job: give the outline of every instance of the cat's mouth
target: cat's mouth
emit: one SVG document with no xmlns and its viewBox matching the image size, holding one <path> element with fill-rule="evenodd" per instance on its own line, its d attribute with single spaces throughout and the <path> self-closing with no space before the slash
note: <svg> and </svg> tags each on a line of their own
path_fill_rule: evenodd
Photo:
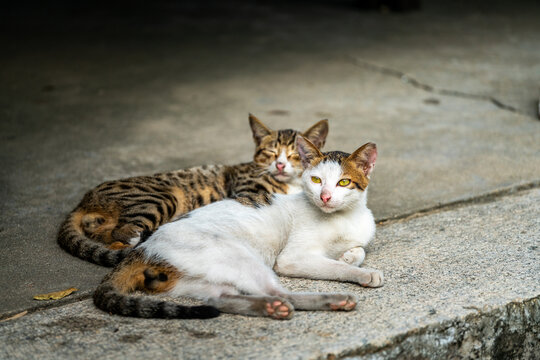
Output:
<svg viewBox="0 0 540 360">
<path fill-rule="evenodd" d="M 331 205 L 327 203 L 321 203 L 320 202 L 319 207 L 323 212 L 330 213 L 335 211 L 337 207 L 333 205 Z"/>
<path fill-rule="evenodd" d="M 281 180 L 281 181 L 290 179 L 292 177 L 291 174 L 289 174 L 282 172 L 278 172 L 273 175 L 279 180 Z"/>
<path fill-rule="evenodd" d="M 274 177 L 279 181 L 284 182 L 289 182 L 294 179 L 299 178 L 299 172 L 295 169 L 285 169 L 279 170 L 274 167 L 273 169 L 269 169 L 270 174 Z"/>
<path fill-rule="evenodd" d="M 276 169 L 272 169 L 271 172 L 273 175 L 274 176 L 280 180 L 287 179 L 291 178 L 293 175 L 291 172 L 284 169 L 280 170 Z"/>
</svg>

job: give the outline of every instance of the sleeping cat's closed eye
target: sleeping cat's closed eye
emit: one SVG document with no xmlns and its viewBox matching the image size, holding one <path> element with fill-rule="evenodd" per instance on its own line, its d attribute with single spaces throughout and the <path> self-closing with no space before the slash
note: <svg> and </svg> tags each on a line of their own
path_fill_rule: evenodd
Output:
<svg viewBox="0 0 540 360">
<path fill-rule="evenodd" d="M 276 150 L 272 149 L 263 149 L 262 152 L 265 155 L 269 157 L 275 158 L 278 155 Z"/>
<path fill-rule="evenodd" d="M 296 153 L 292 153 L 287 156 L 288 159 L 292 161 L 300 161 L 300 156 Z"/>
</svg>

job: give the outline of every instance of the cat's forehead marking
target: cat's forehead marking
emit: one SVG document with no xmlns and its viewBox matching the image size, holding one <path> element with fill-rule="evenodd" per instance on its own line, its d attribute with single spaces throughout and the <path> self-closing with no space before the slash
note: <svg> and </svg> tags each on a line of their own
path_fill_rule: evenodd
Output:
<svg viewBox="0 0 540 360">
<path fill-rule="evenodd" d="M 283 145 L 288 146 L 294 146 L 298 132 L 294 130 L 290 129 L 286 129 L 282 130 L 279 130 L 277 136 L 277 142 Z"/>
<path fill-rule="evenodd" d="M 329 151 L 331 152 L 327 152 L 323 153 L 324 157 L 323 156 L 322 162 L 326 162 L 331 161 L 335 162 L 341 165 L 345 159 L 347 159 L 350 155 L 351 154 L 345 152 L 339 151 Z"/>
<path fill-rule="evenodd" d="M 344 161 L 350 154 L 344 152 L 338 151 L 329 151 L 331 152 L 327 152 L 323 153 L 323 157 L 320 157 L 312 162 L 312 166 L 318 166 L 318 164 L 326 162 L 333 162 L 339 165 L 343 164 Z"/>
</svg>

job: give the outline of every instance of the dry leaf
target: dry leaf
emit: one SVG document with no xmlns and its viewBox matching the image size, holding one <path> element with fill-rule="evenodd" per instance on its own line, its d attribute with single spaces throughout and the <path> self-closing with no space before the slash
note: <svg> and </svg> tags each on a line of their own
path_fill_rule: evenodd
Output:
<svg viewBox="0 0 540 360">
<path fill-rule="evenodd" d="M 5 319 L 0 320 L 0 322 L 2 322 L 17 319 L 27 314 L 28 312 L 29 311 L 24 311 L 12 316 Z"/>
<path fill-rule="evenodd" d="M 32 298 L 35 300 L 57 300 L 65 297 L 78 290 L 77 288 L 71 288 L 64 290 L 45 294 L 43 294 L 36 295 Z"/>
</svg>

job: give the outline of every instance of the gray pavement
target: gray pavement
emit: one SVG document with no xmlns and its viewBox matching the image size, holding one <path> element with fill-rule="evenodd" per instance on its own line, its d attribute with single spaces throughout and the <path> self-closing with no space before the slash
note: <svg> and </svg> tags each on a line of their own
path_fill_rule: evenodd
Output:
<svg viewBox="0 0 540 360">
<path fill-rule="evenodd" d="M 452 4 L 426 1 L 423 11 L 404 14 L 360 12 L 350 2 L 266 2 L 256 5 L 249 2 L 205 3 L 196 4 L 163 2 L 137 6 L 103 16 L 108 10 L 72 6 L 69 12 L 54 11 L 42 18 L 35 10 L 12 20 L 0 34 L 5 55 L 0 58 L 0 196 L 0 237 L 3 249 L 0 253 L 0 317 L 37 306 L 32 295 L 73 287 L 88 295 L 108 270 L 71 257 L 57 247 L 54 237 L 61 221 L 87 190 L 103 181 L 208 163 L 234 163 L 250 160 L 253 149 L 246 113 L 253 112 L 271 127 L 306 128 L 321 118 L 330 118 L 330 132 L 326 148 L 350 151 L 369 140 L 378 143 L 379 157 L 370 190 L 369 205 L 378 220 L 396 218 L 460 201 L 472 202 L 487 195 L 540 185 L 540 127 L 535 106 L 540 94 L 540 6 L 536 2 Z M 147 341 L 137 341 L 136 327 L 161 329 L 170 357 L 184 339 L 194 344 L 181 343 L 187 357 L 209 341 L 227 354 L 250 355 L 238 352 L 246 329 L 256 328 L 266 351 L 290 351 L 302 358 L 330 352 L 337 354 L 367 353 L 368 343 L 379 349 L 387 339 L 450 319 L 467 319 L 475 310 L 461 308 L 467 303 L 501 310 L 514 298 L 521 302 L 538 296 L 538 227 L 539 208 L 537 190 L 514 197 L 494 197 L 491 204 L 467 207 L 382 227 L 367 262 L 386 271 L 389 283 L 380 290 L 358 290 L 373 312 L 385 314 L 382 321 L 362 322 L 363 314 L 300 314 L 291 322 L 278 323 L 226 316 L 210 323 L 127 320 L 102 315 L 85 302 L 56 308 L 2 324 L 2 336 L 20 336 L 23 327 L 35 326 L 36 349 L 50 341 L 53 331 L 60 339 L 52 354 L 66 357 L 70 349 L 71 333 L 86 335 L 84 352 L 105 338 L 126 340 L 132 349 L 157 349 Z M 321 336 L 308 331 L 318 323 L 346 327 L 352 317 L 350 328 L 371 333 L 355 337 L 323 331 Z M 416 321 L 397 316 L 397 309 L 408 310 L 421 303 L 440 314 Z M 450 282 L 447 295 L 421 287 L 442 277 Z M 295 281 L 290 286 L 351 288 L 347 284 Z M 462 265 L 494 271 L 471 279 Z M 73 331 L 69 316 L 78 312 L 88 321 Z M 442 227 L 446 216 L 469 211 L 461 220 Z M 453 249 L 454 229 L 470 242 Z M 390 242 L 392 230 L 395 238 L 410 239 L 410 247 Z M 427 252 L 433 255 L 433 264 L 413 257 Z M 111 357 L 124 351 L 111 343 Z M 282 332 L 286 332 L 291 346 L 280 342 Z M 466 286 L 457 284 L 460 273 L 467 278 Z M 511 246 L 515 258 L 505 253 L 504 244 Z M 409 260 L 426 270 L 421 276 Z M 476 256 L 468 256 L 469 244 L 476 249 Z M 4 354 L 15 354 L 15 342 Z M 488 237 L 501 246 L 488 247 Z M 45 328 L 34 324 L 58 323 Z M 162 345 L 155 332 L 150 338 Z M 170 334 L 184 334 L 173 341 Z M 496 227 L 486 220 L 500 221 Z M 412 258 L 404 261 L 402 251 Z M 506 269 L 507 256 L 512 267 Z"/>
</svg>

